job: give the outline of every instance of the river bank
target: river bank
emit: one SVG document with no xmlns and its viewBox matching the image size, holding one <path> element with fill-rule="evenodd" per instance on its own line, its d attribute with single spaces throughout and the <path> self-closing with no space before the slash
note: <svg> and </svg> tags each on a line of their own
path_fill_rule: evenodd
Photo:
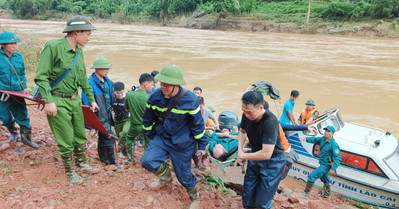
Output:
<svg viewBox="0 0 399 209">
<path fill-rule="evenodd" d="M 265 20 L 264 18 L 260 18 L 248 16 L 229 16 L 218 14 L 208 14 L 204 11 L 195 11 L 194 13 L 187 15 L 181 15 L 173 18 L 160 21 L 157 21 L 153 19 L 132 19 L 126 20 L 127 24 L 149 25 L 175 27 L 195 29 L 206 30 L 236 31 L 251 32 L 271 32 L 284 33 L 307 34 L 341 35 L 346 36 L 378 37 L 387 38 L 399 38 L 399 28 L 397 27 L 397 19 L 390 20 L 372 19 L 365 21 L 356 22 L 342 21 L 343 22 L 335 21 L 323 21 L 319 19 L 310 21 L 308 28 L 300 21 L 296 23 L 294 22 L 278 22 L 271 20 Z M 96 22 L 108 23 L 115 22 L 124 22 L 114 20 L 91 17 L 92 20 Z M 13 16 L 6 10 L 0 10 L 0 18 L 5 18 L 9 19 Z M 55 19 L 53 18 L 49 20 L 59 21 L 63 21 L 63 19 Z M 64 17 L 65 21 L 68 17 Z"/>
<path fill-rule="evenodd" d="M 163 25 L 167 26 L 210 30 L 235 31 L 254 32 L 271 32 L 284 33 L 307 34 L 314 34 L 354 36 L 372 37 L 395 38 L 399 38 L 399 31 L 396 27 L 396 20 L 391 21 L 377 20 L 372 20 L 365 22 L 332 22 L 322 21 L 310 22 L 308 30 L 306 30 L 305 24 L 289 22 L 281 23 L 259 19 L 251 17 L 222 17 L 219 15 L 207 14 L 203 11 L 193 13 L 191 16 L 182 16 L 169 21 L 164 22 Z"/>
</svg>

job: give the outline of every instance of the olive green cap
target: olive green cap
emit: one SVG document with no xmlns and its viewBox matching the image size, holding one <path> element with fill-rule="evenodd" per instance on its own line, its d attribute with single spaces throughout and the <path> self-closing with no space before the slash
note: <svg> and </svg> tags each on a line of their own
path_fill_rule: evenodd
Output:
<svg viewBox="0 0 399 209">
<path fill-rule="evenodd" d="M 168 65 L 162 69 L 160 73 L 155 76 L 155 79 L 163 83 L 174 85 L 185 85 L 186 83 L 184 79 L 183 78 L 183 74 L 181 69 L 176 66 L 172 65 Z"/>
<path fill-rule="evenodd" d="M 65 28 L 64 27 L 63 33 L 66 33 L 74 31 L 79 31 L 84 30 L 82 31 L 89 30 L 96 30 L 96 29 L 92 24 L 87 17 L 78 15 L 77 15 L 69 18 Z"/>
<path fill-rule="evenodd" d="M 309 100 L 304 104 L 307 105 L 311 105 L 315 106 L 315 102 L 314 101 L 310 99 L 311 100 Z"/>
<path fill-rule="evenodd" d="M 215 112 L 215 111 L 214 107 L 210 106 L 206 107 L 210 110 L 212 111 L 210 112 Z"/>
<path fill-rule="evenodd" d="M 92 66 L 91 65 L 91 69 L 107 69 L 112 68 L 112 66 L 108 59 L 107 59 L 103 57 L 99 57 L 95 59 Z"/>
</svg>

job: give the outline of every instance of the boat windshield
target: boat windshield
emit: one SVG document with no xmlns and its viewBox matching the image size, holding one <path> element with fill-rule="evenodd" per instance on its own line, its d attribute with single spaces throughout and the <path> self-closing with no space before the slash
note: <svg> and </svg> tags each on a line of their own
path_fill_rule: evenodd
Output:
<svg viewBox="0 0 399 209">
<path fill-rule="evenodd" d="M 323 129 L 328 126 L 332 126 L 334 127 L 336 131 L 338 131 L 340 130 L 340 126 L 339 124 L 343 123 L 342 120 L 341 120 L 334 115 L 331 116 L 325 120 L 324 120 L 317 124 L 317 128 L 320 133 L 320 134 L 324 134 L 324 130 Z"/>
<path fill-rule="evenodd" d="M 386 162 L 387 164 L 390 168 L 395 174 L 399 179 L 399 148 L 398 148 L 395 154 L 394 154 L 386 159 Z"/>
</svg>

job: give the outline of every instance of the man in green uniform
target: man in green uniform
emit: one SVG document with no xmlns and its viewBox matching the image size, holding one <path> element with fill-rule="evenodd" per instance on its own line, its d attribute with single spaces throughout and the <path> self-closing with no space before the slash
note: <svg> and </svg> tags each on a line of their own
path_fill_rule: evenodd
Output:
<svg viewBox="0 0 399 209">
<path fill-rule="evenodd" d="M 128 162 L 132 163 L 134 159 L 135 138 L 140 134 L 143 133 L 143 126 L 142 128 L 143 120 L 143 115 L 146 108 L 147 100 L 149 96 L 148 92 L 151 92 L 154 82 L 154 77 L 147 73 L 143 73 L 139 78 L 140 88 L 135 91 L 131 91 L 126 94 L 126 98 L 124 107 L 126 112 L 130 112 L 130 118 L 131 122 L 129 131 L 126 138 L 127 141 L 126 146 L 127 144 Z M 150 141 L 145 135 L 145 147 L 147 147 Z"/>
<path fill-rule="evenodd" d="M 73 16 L 68 20 L 67 25 L 63 32 L 68 34 L 64 38 L 50 41 L 46 43 L 41 53 L 39 62 L 35 78 L 35 83 L 39 86 L 39 90 L 46 104 L 44 110 L 47 114 L 47 118 L 51 129 L 57 142 L 58 150 L 64 164 L 66 173 L 71 183 L 78 184 L 83 183 L 83 179 L 76 173 L 97 173 L 99 170 L 88 165 L 86 155 L 86 145 L 87 139 L 85 133 L 84 119 L 81 104 L 81 99 L 78 94 L 79 86 L 88 97 L 89 102 L 93 111 L 98 107 L 94 100 L 93 91 L 88 82 L 82 48 L 89 40 L 90 32 L 96 29 L 87 18 L 83 16 Z M 58 78 L 60 78 L 67 69 L 73 69 L 57 84 L 51 88 L 51 83 Z M 75 173 L 72 160 L 72 153 L 73 153 L 77 168 Z"/>
</svg>

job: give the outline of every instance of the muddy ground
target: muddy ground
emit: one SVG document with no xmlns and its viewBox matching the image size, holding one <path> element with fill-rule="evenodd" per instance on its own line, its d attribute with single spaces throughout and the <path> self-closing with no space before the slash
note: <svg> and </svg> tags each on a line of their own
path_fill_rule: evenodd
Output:
<svg viewBox="0 0 399 209">
<path fill-rule="evenodd" d="M 22 208 L 26 209 L 41 208 L 136 208 L 186 208 L 189 203 L 189 198 L 185 190 L 174 177 L 173 183 L 158 191 L 151 191 L 146 185 L 157 178 L 141 167 L 138 161 L 143 152 L 143 148 L 139 148 L 134 164 L 130 167 L 114 171 L 99 162 L 96 147 L 96 137 L 87 132 L 88 138 L 88 149 L 87 154 L 92 160 L 91 164 L 101 170 L 98 174 L 90 175 L 83 175 L 85 182 L 81 185 L 71 185 L 65 175 L 63 165 L 57 152 L 57 146 L 46 119 L 44 112 L 38 110 L 36 106 L 28 106 L 33 131 L 33 141 L 39 144 L 41 148 L 37 150 L 24 145 L 20 142 L 12 143 L 8 142 L 9 134 L 3 125 L 0 129 L 0 208 Z M 194 168 L 193 170 L 197 177 L 200 196 L 200 208 L 242 208 L 241 197 L 234 192 L 224 196 L 221 191 L 209 187 L 203 175 L 207 172 L 199 172 Z M 285 194 L 278 194 L 274 206 L 276 208 L 310 208 L 310 200 L 294 207 Z M 317 202 L 318 207 L 323 202 L 329 205 L 341 205 L 345 208 L 351 208 L 348 203 L 342 203 L 340 195 L 335 195 L 333 202 L 317 197 L 317 190 L 310 198 Z M 292 188 L 296 197 L 304 188 Z M 214 165 L 210 168 L 217 169 Z"/>
</svg>

